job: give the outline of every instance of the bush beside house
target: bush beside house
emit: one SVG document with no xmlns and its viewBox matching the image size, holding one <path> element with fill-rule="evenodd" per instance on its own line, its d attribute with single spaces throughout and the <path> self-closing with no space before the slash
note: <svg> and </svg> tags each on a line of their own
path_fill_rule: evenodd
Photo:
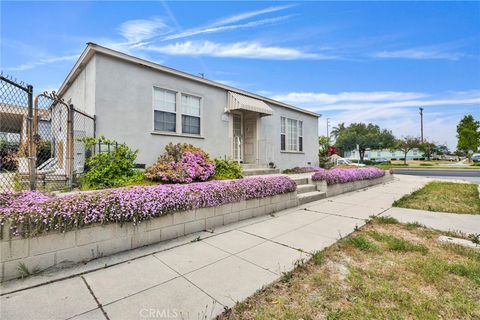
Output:
<svg viewBox="0 0 480 320">
<path fill-rule="evenodd" d="M 215 159 L 215 172 L 212 178 L 217 180 L 232 179 L 238 179 L 243 178 L 242 168 L 238 162 L 233 160 L 229 160 Z"/>
<path fill-rule="evenodd" d="M 98 144 L 111 146 L 110 152 L 101 152 L 95 153 L 86 159 L 85 166 L 85 172 L 80 178 L 80 184 L 82 189 L 99 189 L 123 186 L 130 183 L 143 180 L 143 174 L 135 170 L 135 162 L 138 151 L 134 151 L 124 144 L 118 144 L 117 142 L 101 137 L 99 138 L 85 138 L 81 140 L 84 143 L 87 150 L 92 150 Z"/>
<path fill-rule="evenodd" d="M 169 143 L 165 148 L 165 153 L 159 157 L 158 161 L 152 166 L 147 168 L 145 172 L 145 176 L 148 180 L 168 183 L 189 183 L 208 180 L 215 173 L 215 164 L 203 150 L 190 144 L 182 143 L 175 144 Z"/>
</svg>

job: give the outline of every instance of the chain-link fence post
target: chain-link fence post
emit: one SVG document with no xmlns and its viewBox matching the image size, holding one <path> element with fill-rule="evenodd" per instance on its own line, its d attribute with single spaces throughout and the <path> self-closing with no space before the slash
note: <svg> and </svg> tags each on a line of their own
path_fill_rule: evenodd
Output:
<svg viewBox="0 0 480 320">
<path fill-rule="evenodd" d="M 27 140 L 28 144 L 29 176 L 30 191 L 34 191 L 36 187 L 36 156 L 34 136 L 33 100 L 33 88 L 32 84 L 27 86 L 28 92 L 27 90 L 28 98 L 28 116 L 27 120 L 28 124 L 28 136 Z"/>
<path fill-rule="evenodd" d="M 69 190 L 73 190 L 73 183 L 74 151 L 74 122 L 73 124 L 74 118 L 74 107 L 72 103 L 68 106 L 67 129 L 67 172 L 68 186 Z"/>
</svg>

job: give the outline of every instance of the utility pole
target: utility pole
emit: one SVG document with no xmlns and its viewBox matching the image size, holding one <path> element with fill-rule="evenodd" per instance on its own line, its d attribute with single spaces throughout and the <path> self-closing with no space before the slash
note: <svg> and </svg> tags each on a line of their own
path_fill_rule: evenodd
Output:
<svg viewBox="0 0 480 320">
<path fill-rule="evenodd" d="M 420 110 L 421 124 L 421 142 L 423 145 L 424 140 L 423 127 L 423 110 L 425 110 L 421 107 L 418 109 Z"/>
<path fill-rule="evenodd" d="M 326 120 L 327 124 L 326 122 L 327 137 L 329 140 L 329 130 L 330 122 L 330 118 L 327 118 Z"/>
</svg>

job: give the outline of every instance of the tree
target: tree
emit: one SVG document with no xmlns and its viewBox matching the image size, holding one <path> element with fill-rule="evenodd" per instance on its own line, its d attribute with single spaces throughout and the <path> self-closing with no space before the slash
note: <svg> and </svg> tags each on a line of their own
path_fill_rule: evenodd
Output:
<svg viewBox="0 0 480 320">
<path fill-rule="evenodd" d="M 425 157 L 429 160 L 431 160 L 432 155 L 437 153 L 438 147 L 437 149 L 437 145 L 433 142 L 430 142 L 425 140 L 424 142 L 420 144 L 418 148 L 422 151 Z"/>
<path fill-rule="evenodd" d="M 466 115 L 459 123 L 457 126 L 457 140 L 458 138 L 457 146 L 457 150 L 461 151 L 470 157 L 470 151 L 476 152 L 480 146 L 480 132 L 479 130 L 480 126 L 480 122 L 475 120 L 472 115 Z"/>
<path fill-rule="evenodd" d="M 421 139 L 417 137 L 407 136 L 400 139 L 399 138 L 396 142 L 395 148 L 402 151 L 404 154 L 404 163 L 406 166 L 406 160 L 408 152 L 415 148 L 419 148 L 421 145 Z"/>
<path fill-rule="evenodd" d="M 437 145 L 436 148 L 435 153 L 438 155 L 445 155 L 450 153 L 450 152 L 446 144 L 442 145 Z"/>
<path fill-rule="evenodd" d="M 339 123 L 338 126 L 332 128 L 331 134 L 336 140 L 341 133 L 342 132 L 346 129 L 345 123 Z"/>
<path fill-rule="evenodd" d="M 330 139 L 326 136 L 319 136 L 319 162 L 320 166 L 322 166 L 327 162 L 328 154 L 328 150 L 330 146 Z"/>
<path fill-rule="evenodd" d="M 358 147 L 361 162 L 363 161 L 366 149 L 381 149 L 392 148 L 395 144 L 395 138 L 391 131 L 383 129 L 383 130 L 378 126 L 371 123 L 367 125 L 363 123 L 354 123 L 342 130 L 341 130 L 336 140 L 336 146 L 343 151 L 349 151 L 354 150 Z"/>
</svg>

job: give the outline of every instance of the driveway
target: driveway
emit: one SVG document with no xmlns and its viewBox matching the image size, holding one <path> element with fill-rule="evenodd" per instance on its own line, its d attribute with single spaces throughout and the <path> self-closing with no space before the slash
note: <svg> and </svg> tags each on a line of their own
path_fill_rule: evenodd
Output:
<svg viewBox="0 0 480 320">
<path fill-rule="evenodd" d="M 390 208 L 393 201 L 423 186 L 428 180 L 424 178 L 402 176 L 391 183 L 314 202 L 267 216 L 252 219 L 209 232 L 204 232 L 168 243 L 93 261 L 84 266 L 57 272 L 47 276 L 35 276 L 23 281 L 8 282 L 1 286 L 0 319 L 132 319 L 200 319 L 211 318 L 281 277 L 283 273 L 293 269 L 298 260 L 307 259 L 314 252 L 326 248 L 364 224 L 368 216 L 381 214 Z"/>
</svg>

